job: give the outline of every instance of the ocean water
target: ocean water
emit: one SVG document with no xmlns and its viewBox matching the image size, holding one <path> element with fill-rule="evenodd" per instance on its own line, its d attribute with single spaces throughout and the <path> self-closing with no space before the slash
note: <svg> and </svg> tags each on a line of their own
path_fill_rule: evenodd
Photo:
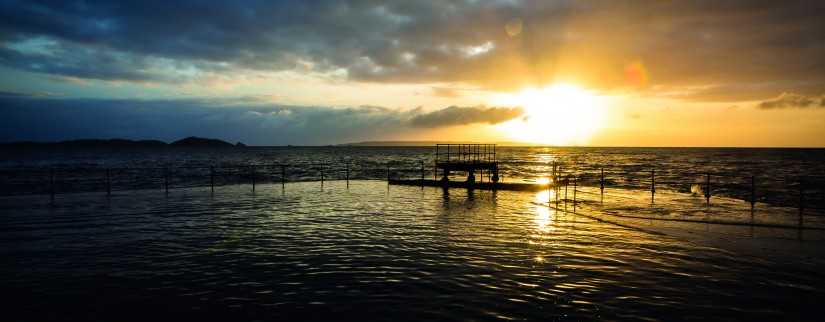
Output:
<svg viewBox="0 0 825 322">
<path fill-rule="evenodd" d="M 822 150 L 678 149 L 500 148 L 498 157 L 509 162 L 504 181 L 525 181 L 547 175 L 550 161 L 584 182 L 580 190 L 563 189 L 536 193 L 390 186 L 385 181 L 387 162 L 395 162 L 392 176 L 419 176 L 422 158 L 426 164 L 431 148 L 339 148 L 28 150 L 3 154 L 1 167 L 16 180 L 6 180 L 6 196 L 0 197 L 0 280 L 4 286 L 0 301 L 0 314 L 19 320 L 67 319 L 72 320 L 299 320 L 509 320 L 818 320 L 820 299 L 825 298 L 823 258 L 799 256 L 776 258 L 705 245 L 627 225 L 633 216 L 670 225 L 690 225 L 695 220 L 747 223 L 753 215 L 755 222 L 778 227 L 758 227 L 757 233 L 721 231 L 760 241 L 769 238 L 796 239 L 796 234 L 782 236 L 798 218 L 792 195 L 794 179 L 822 177 Z M 673 181 L 674 177 L 707 169 L 720 177 L 752 173 L 791 183 L 788 200 L 773 202 L 765 197 L 754 208 L 734 195 L 712 197 L 710 204 L 682 185 L 698 185 L 692 177 Z M 19 173 L 41 174 L 50 167 L 62 184 L 54 199 L 37 184 L 21 184 Z M 820 217 L 810 196 L 802 242 L 819 240 Z M 650 166 L 662 173 L 663 182 L 652 199 L 644 181 Z M 610 181 L 604 194 L 586 175 L 604 167 Z M 331 165 L 350 163 L 350 182 Z M 175 174 L 168 194 L 164 189 L 165 167 Z M 110 168 L 110 195 L 98 176 Z M 212 189 L 209 165 L 223 170 Z M 281 164 L 294 171 L 281 183 Z M 252 190 L 250 165 L 256 165 L 256 187 Z M 627 219 L 618 224 L 604 216 Z M 13 193 L 22 185 L 27 193 Z"/>
</svg>

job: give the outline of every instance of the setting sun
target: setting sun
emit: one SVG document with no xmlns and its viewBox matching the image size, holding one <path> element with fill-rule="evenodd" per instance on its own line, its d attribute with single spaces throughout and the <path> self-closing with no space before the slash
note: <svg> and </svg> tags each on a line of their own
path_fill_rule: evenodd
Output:
<svg viewBox="0 0 825 322">
<path fill-rule="evenodd" d="M 571 84 L 556 84 L 543 89 L 531 88 L 515 94 L 502 94 L 499 98 L 499 103 L 515 106 L 521 106 L 526 110 L 525 117 L 499 125 L 500 129 L 513 140 L 525 142 L 543 143 L 558 145 L 579 145 L 587 143 L 595 131 L 604 125 L 606 99 L 595 95 L 592 91 L 588 91 Z"/>
</svg>

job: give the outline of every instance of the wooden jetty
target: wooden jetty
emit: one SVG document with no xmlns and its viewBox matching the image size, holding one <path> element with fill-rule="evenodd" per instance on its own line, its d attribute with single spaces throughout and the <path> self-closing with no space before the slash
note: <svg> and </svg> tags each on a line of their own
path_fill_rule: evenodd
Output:
<svg viewBox="0 0 825 322">
<path fill-rule="evenodd" d="M 498 162 L 496 158 L 496 144 L 437 144 L 435 165 L 442 173 L 441 180 L 411 179 L 388 179 L 389 184 L 419 186 L 429 186 L 449 188 L 461 188 L 487 190 L 539 191 L 569 185 L 568 179 L 553 181 L 546 183 L 506 183 L 500 182 Z M 467 172 L 467 179 L 463 181 L 450 181 L 449 177 L 452 172 Z M 478 170 L 481 174 L 481 180 L 476 180 L 475 174 Z M 485 170 L 488 174 L 488 182 L 483 181 Z"/>
<path fill-rule="evenodd" d="M 569 182 L 567 179 L 546 183 L 514 183 L 492 182 L 477 182 L 455 181 L 451 181 L 412 179 L 391 179 L 388 183 L 396 185 L 425 186 L 451 188 L 460 188 L 486 190 L 530 191 L 535 192 L 545 190 L 549 188 L 562 187 L 567 186 Z"/>
</svg>

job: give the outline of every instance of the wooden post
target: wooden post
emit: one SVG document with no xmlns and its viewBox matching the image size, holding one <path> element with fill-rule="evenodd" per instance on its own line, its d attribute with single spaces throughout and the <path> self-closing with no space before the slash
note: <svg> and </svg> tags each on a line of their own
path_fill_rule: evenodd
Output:
<svg viewBox="0 0 825 322">
<path fill-rule="evenodd" d="M 577 178 L 574 178 L 574 200 L 573 198 L 574 212 L 575 210 L 577 199 Z"/>
<path fill-rule="evenodd" d="M 804 196 L 803 183 L 800 179 L 799 186 L 799 228 L 801 229 L 803 226 L 803 220 L 804 200 Z"/>
<path fill-rule="evenodd" d="M 254 164 L 252 167 L 252 189 L 254 192 L 256 185 L 256 170 Z"/>
<path fill-rule="evenodd" d="M 215 180 L 214 166 L 210 166 L 210 180 L 211 190 L 214 195 L 214 178 Z"/>
<path fill-rule="evenodd" d="M 164 168 L 165 180 L 165 191 L 168 195 L 169 187 L 169 172 L 168 167 L 166 167 Z"/>
<path fill-rule="evenodd" d="M 107 197 L 111 195 L 111 192 L 110 169 L 107 168 L 106 171 L 107 192 Z"/>
<path fill-rule="evenodd" d="M 711 196 L 710 191 L 710 180 L 711 174 L 708 173 L 707 176 L 706 187 L 706 191 L 705 195 L 707 203 L 709 204 L 710 196 Z"/>
<path fill-rule="evenodd" d="M 50 181 L 49 180 L 50 184 L 49 189 L 50 190 L 51 202 L 54 203 L 55 195 L 53 172 L 53 168 L 50 167 L 49 171 Z"/>
<path fill-rule="evenodd" d="M 565 182 L 565 192 L 564 199 L 566 205 L 568 198 L 569 176 L 565 179 L 567 179 Z"/>
<path fill-rule="evenodd" d="M 755 176 L 751 176 L 751 194 L 750 199 L 751 209 L 754 210 L 755 206 Z"/>
<path fill-rule="evenodd" d="M 655 169 L 653 170 L 651 170 L 651 201 L 655 200 L 654 199 L 655 193 Z"/>
</svg>

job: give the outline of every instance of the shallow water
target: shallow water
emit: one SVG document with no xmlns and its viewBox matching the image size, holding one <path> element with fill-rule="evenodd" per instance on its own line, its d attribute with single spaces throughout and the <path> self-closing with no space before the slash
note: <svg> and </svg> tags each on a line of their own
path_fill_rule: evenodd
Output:
<svg viewBox="0 0 825 322">
<path fill-rule="evenodd" d="M 390 186 L 380 181 L 325 182 L 311 182 L 261 185 L 253 192 L 248 185 L 219 186 L 212 195 L 209 188 L 172 189 L 168 195 L 156 190 L 116 192 L 109 198 L 99 193 L 58 195 L 54 206 L 41 196 L 0 197 L 0 277 L 5 289 L 0 300 L 3 315 L 31 319 L 147 320 L 152 319 L 233 319 L 456 320 L 521 319 L 526 320 L 658 320 L 693 319 L 736 320 L 814 320 L 815 307 L 825 296 L 822 265 L 803 261 L 783 261 L 752 257 L 619 226 L 535 204 L 548 196 L 517 192 L 494 192 Z"/>
</svg>

